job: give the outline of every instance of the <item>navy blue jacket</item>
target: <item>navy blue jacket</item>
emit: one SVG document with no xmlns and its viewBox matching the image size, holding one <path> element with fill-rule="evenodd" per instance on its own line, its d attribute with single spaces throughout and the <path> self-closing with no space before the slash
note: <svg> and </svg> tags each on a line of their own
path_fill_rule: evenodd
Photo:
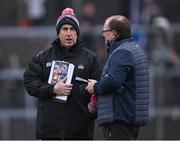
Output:
<svg viewBox="0 0 180 141">
<path fill-rule="evenodd" d="M 100 81 L 95 84 L 94 89 L 97 96 L 98 94 L 98 121 L 100 125 L 106 123 L 115 123 L 113 122 L 121 123 L 121 122 L 130 124 L 135 125 L 142 125 L 146 124 L 148 120 L 149 100 L 149 83 L 148 64 L 144 53 L 140 46 L 135 43 L 132 38 L 127 38 L 129 39 L 125 39 L 111 43 L 109 52 L 109 56 L 103 71 Z"/>
</svg>

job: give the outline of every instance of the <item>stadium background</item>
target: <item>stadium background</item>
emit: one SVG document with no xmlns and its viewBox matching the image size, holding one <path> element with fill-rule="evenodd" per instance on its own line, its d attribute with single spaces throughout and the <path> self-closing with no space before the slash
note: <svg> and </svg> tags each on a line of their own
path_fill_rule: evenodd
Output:
<svg viewBox="0 0 180 141">
<path fill-rule="evenodd" d="M 180 9 L 180 0 L 105 0 L 101 1 L 93 0 L 86 1 L 86 0 L 27 0 L 1 0 L 0 3 L 0 139 L 34 139 L 35 129 L 36 103 L 36 99 L 27 94 L 23 86 L 22 74 L 27 63 L 30 58 L 41 50 L 47 48 L 56 36 L 55 27 L 56 20 L 64 7 L 72 7 L 80 20 L 81 34 L 81 38 L 87 47 L 94 51 L 98 56 L 103 66 L 106 57 L 106 53 L 100 33 L 102 29 L 102 25 L 106 17 L 116 14 L 121 14 L 126 16 L 130 19 L 132 26 L 134 38 L 142 45 L 147 54 L 150 66 L 150 112 L 150 121 L 148 125 L 143 127 L 140 131 L 139 139 L 180 139 L 179 129 L 180 131 L 180 61 L 179 57 L 180 51 L 180 22 L 180 12 L 177 11 Z M 102 139 L 102 130 L 97 125 L 94 133 L 95 139 Z M 87 6 L 87 2 L 91 4 Z"/>
</svg>

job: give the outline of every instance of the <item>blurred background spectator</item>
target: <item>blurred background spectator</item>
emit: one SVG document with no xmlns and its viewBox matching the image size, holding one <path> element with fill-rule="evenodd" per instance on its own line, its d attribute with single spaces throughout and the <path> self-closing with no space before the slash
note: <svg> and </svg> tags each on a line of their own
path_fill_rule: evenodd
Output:
<svg viewBox="0 0 180 141">
<path fill-rule="evenodd" d="M 23 0 L 25 4 L 26 8 L 26 18 L 22 18 L 19 22 L 20 25 L 23 26 L 30 26 L 34 25 L 32 26 L 42 25 L 43 20 L 45 19 L 47 14 L 47 10 L 45 4 L 46 0 Z"/>
<path fill-rule="evenodd" d="M 82 3 L 82 7 L 81 10 L 82 12 L 80 21 L 81 25 L 81 32 L 83 33 L 82 36 L 82 40 L 87 48 L 88 48 L 93 51 L 95 51 L 95 45 L 93 43 L 93 39 L 94 37 L 93 32 L 93 28 L 96 24 L 95 18 L 96 14 L 96 8 L 94 4 L 90 1 L 86 1 Z"/>
</svg>

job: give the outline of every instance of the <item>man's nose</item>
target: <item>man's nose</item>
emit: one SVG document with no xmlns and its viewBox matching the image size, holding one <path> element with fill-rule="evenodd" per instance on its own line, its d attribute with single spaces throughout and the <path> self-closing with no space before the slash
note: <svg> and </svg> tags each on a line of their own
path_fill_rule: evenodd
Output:
<svg viewBox="0 0 180 141">
<path fill-rule="evenodd" d="M 71 30 L 67 30 L 67 35 L 70 35 L 71 34 Z"/>
</svg>

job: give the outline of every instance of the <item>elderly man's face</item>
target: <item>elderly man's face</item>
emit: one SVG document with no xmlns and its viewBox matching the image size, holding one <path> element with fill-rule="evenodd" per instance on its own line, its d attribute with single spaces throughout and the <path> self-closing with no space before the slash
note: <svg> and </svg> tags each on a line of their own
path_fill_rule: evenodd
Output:
<svg viewBox="0 0 180 141">
<path fill-rule="evenodd" d="M 104 37 L 106 45 L 108 45 L 109 46 L 111 42 L 115 41 L 118 37 L 118 35 L 117 31 L 116 31 L 113 29 L 109 27 L 109 24 L 112 19 L 113 18 L 110 18 L 106 19 L 106 20 L 103 27 L 102 36 Z"/>
<path fill-rule="evenodd" d="M 106 20 L 104 26 L 103 27 L 102 36 L 104 37 L 106 45 L 108 42 L 114 41 L 113 40 L 113 33 L 111 29 L 110 29 L 108 25 L 109 25 L 109 20 Z"/>
<path fill-rule="evenodd" d="M 77 33 L 73 26 L 69 24 L 64 24 L 61 28 L 58 36 L 59 36 L 61 43 L 62 46 L 66 48 L 70 48 L 74 45 L 76 44 L 77 40 Z"/>
</svg>

